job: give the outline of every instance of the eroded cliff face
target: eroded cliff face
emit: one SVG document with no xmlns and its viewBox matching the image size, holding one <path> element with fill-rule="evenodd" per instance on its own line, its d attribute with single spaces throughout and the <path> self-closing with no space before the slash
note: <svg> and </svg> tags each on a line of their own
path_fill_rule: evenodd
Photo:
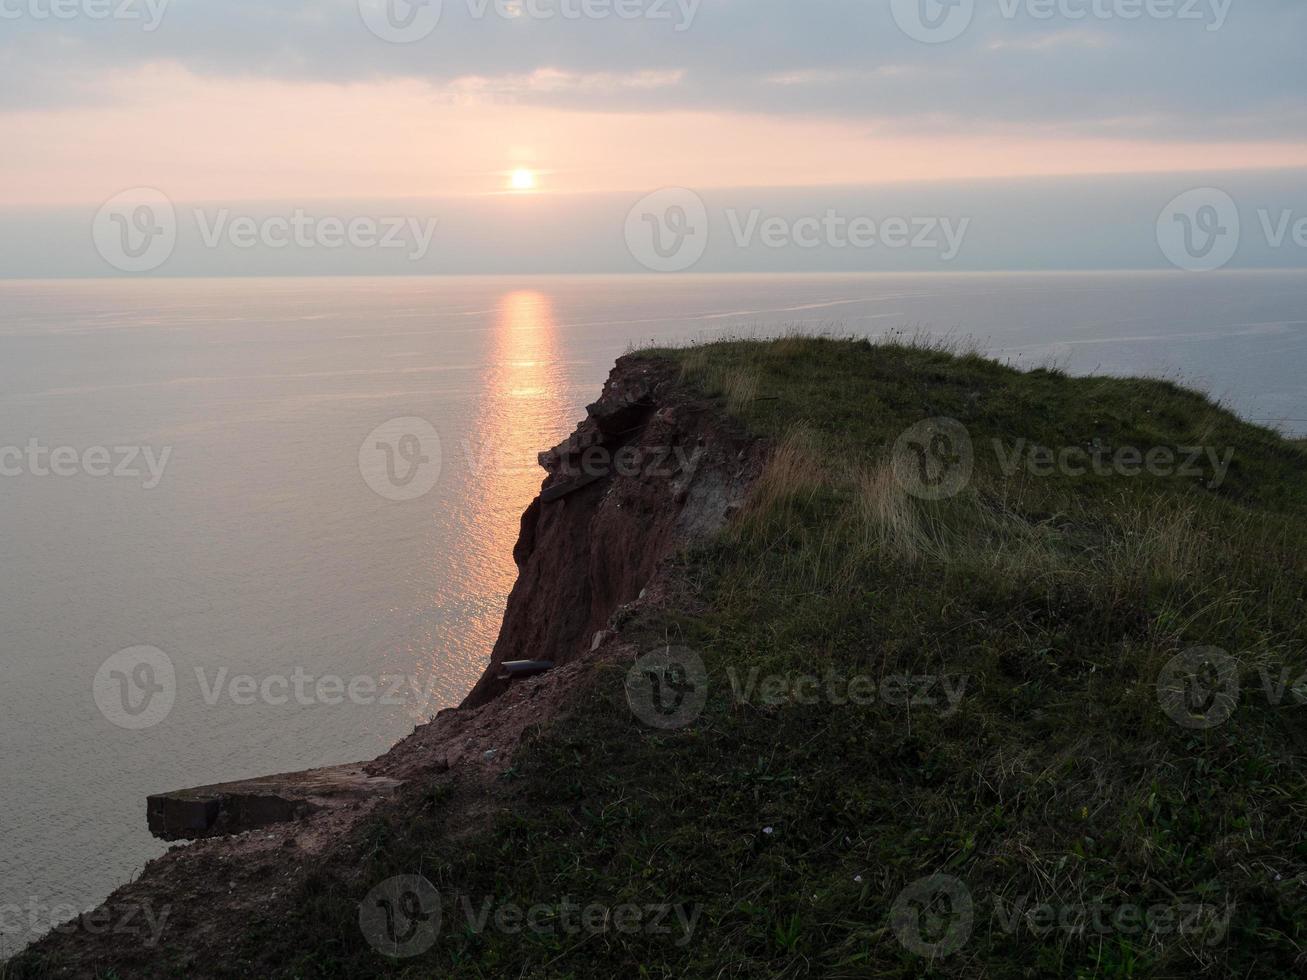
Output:
<svg viewBox="0 0 1307 980">
<path fill-rule="evenodd" d="M 547 475 L 540 493 L 524 513 L 514 555 L 519 572 L 488 667 L 460 707 L 442 712 L 365 769 L 371 777 L 417 781 L 441 770 L 475 770 L 489 776 L 507 769 L 523 736 L 564 711 L 599 659 L 633 660 L 642 653 L 622 637 L 620 619 L 640 608 L 685 601 L 671 578 L 668 560 L 683 549 L 710 538 L 743 506 L 765 463 L 770 448 L 708 400 L 680 382 L 678 368 L 670 362 L 635 355 L 619 359 L 598 400 L 568 439 L 539 456 Z M 553 662 L 553 670 L 524 680 L 506 680 L 501 665 L 522 660 Z"/>
<path fill-rule="evenodd" d="M 514 557 L 520 571 L 488 669 L 463 704 L 474 708 L 494 698 L 510 682 L 500 679 L 500 664 L 510 661 L 541 660 L 563 665 L 589 653 L 620 607 L 637 599 L 654 577 L 661 562 L 681 548 L 716 531 L 742 503 L 761 466 L 762 448 L 716 408 L 679 385 L 675 365 L 646 358 L 629 357 L 619 360 L 598 400 L 570 438 L 539 457 L 548 474 L 540 495 L 525 512 Z"/>
<path fill-rule="evenodd" d="M 507 769 L 524 737 L 567 711 L 599 660 L 633 661 L 641 652 L 621 636 L 623 614 L 684 600 L 667 559 L 715 532 L 742 506 L 764 463 L 768 447 L 679 381 L 678 368 L 666 361 L 630 355 L 618 361 L 596 403 L 571 437 L 539 458 L 547 473 L 541 493 L 524 514 L 514 555 L 519 571 L 489 667 L 461 707 L 445 711 L 374 761 L 162 794 L 147 801 L 151 827 L 164 838 L 194 840 L 147 865 L 139 879 L 114 893 L 103 906 L 36 944 L 34 953 L 64 956 L 69 976 L 96 976 L 111 968 L 122 976 L 153 976 L 165 969 L 203 977 L 207 964 L 220 961 L 232 934 L 276 918 L 310 870 L 331 866 L 346 877 L 357 864 L 356 828 L 379 808 L 402 805 L 406 794 L 429 793 L 433 782 L 458 779 L 467 826 L 480 826 L 502 801 L 497 775 Z M 158 934 L 98 928 L 101 922 L 134 920 L 140 908 L 169 910 Z M 501 664 L 515 660 L 551 661 L 555 668 L 524 680 L 503 680 Z"/>
</svg>

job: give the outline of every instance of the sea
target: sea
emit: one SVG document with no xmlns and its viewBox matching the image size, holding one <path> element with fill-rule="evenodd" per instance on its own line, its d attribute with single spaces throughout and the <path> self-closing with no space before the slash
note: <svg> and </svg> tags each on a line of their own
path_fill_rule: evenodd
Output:
<svg viewBox="0 0 1307 980">
<path fill-rule="evenodd" d="M 146 831 L 145 797 L 155 792 L 374 757 L 467 692 L 485 666 L 515 574 L 512 553 L 521 514 L 540 486 L 536 454 L 565 438 L 596 396 L 615 359 L 634 347 L 791 333 L 956 338 L 1019 367 L 1166 377 L 1203 389 L 1244 417 L 1291 434 L 1307 433 L 1307 272 L 743 276 L 192 279 L 0 281 L 0 942 L 1 956 L 102 900 L 166 848 Z"/>
</svg>

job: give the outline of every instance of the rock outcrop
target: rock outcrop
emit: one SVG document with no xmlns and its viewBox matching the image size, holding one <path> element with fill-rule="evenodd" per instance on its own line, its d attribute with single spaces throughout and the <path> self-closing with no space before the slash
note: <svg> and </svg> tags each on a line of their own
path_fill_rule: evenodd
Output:
<svg viewBox="0 0 1307 980">
<path fill-rule="evenodd" d="M 742 503 L 761 465 L 761 447 L 718 410 L 679 385 L 674 364 L 642 358 L 623 358 L 613 372 L 600 398 L 571 437 L 539 458 L 548 474 L 540 495 L 524 514 L 514 557 L 520 571 L 488 669 L 463 704 L 471 708 L 485 703 L 505 688 L 497 665 L 514 660 L 544 660 L 563 665 L 590 652 L 595 638 L 620 607 L 635 600 L 654 577 L 658 564 L 678 549 L 717 530 Z"/>
<path fill-rule="evenodd" d="M 147 801 L 147 822 L 152 835 L 168 841 L 191 840 L 230 835 L 275 824 L 300 820 L 325 809 L 356 806 L 361 800 L 392 795 L 400 784 L 398 780 L 370 775 L 358 764 L 322 768 L 303 772 L 268 776 L 150 796 Z"/>
<path fill-rule="evenodd" d="M 619 636 L 611 619 L 654 583 L 660 563 L 685 546 L 718 530 L 743 502 L 760 469 L 765 448 L 710 402 L 681 384 L 675 364 L 634 355 L 619 360 L 599 397 L 571 437 L 538 457 L 547 474 L 540 494 L 524 513 L 514 555 L 519 573 L 488 668 L 458 710 L 464 713 L 487 706 L 511 687 L 528 681 L 505 677 L 500 665 L 515 661 L 551 662 L 556 669 L 597 654 Z M 443 717 L 367 765 L 333 767 L 160 794 L 149 798 L 147 809 L 150 831 L 165 840 L 199 839 L 240 833 L 278 823 L 303 820 L 326 808 L 347 808 L 395 791 L 395 760 L 438 754 L 444 763 L 452 753 L 436 746 L 471 719 Z"/>
</svg>

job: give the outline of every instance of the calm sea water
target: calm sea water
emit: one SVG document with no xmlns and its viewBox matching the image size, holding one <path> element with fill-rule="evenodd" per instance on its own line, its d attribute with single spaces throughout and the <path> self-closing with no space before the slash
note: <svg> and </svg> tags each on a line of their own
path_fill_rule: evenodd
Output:
<svg viewBox="0 0 1307 980">
<path fill-rule="evenodd" d="M 595 396 L 615 357 L 635 343 L 775 332 L 792 326 L 873 335 L 896 329 L 970 335 L 991 352 L 1028 367 L 1056 363 L 1075 371 L 1166 375 L 1205 388 L 1251 419 L 1307 421 L 1307 274 L 1257 273 L 1199 275 L 1149 274 L 631 278 L 523 278 L 0 282 L 0 454 L 0 504 L 0 799 L 0 949 L 10 950 L 65 914 L 95 904 L 164 849 L 146 831 L 144 801 L 154 791 L 374 757 L 440 708 L 457 703 L 483 669 L 515 572 L 510 555 L 521 512 L 539 487 L 535 454 L 565 436 Z M 113 683 L 165 688 L 164 670 L 142 675 L 109 657 L 143 645 L 162 651 L 174 672 L 171 697 L 132 703 L 138 714 L 101 710 Z M 403 440 L 388 421 L 424 419 L 437 436 Z M 28 451 L 33 441 L 72 475 L 42 474 L 52 460 Z M 356 687 L 339 699 L 332 678 Z M 97 476 L 106 466 L 139 474 Z"/>
</svg>

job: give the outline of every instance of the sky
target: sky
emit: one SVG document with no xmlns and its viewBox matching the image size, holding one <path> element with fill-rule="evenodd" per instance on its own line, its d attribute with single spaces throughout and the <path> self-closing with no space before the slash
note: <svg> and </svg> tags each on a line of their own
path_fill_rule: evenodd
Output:
<svg viewBox="0 0 1307 980">
<path fill-rule="evenodd" d="M 1229 226 L 1208 217 L 1241 218 L 1244 242 L 1228 264 L 1298 266 L 1307 250 L 1293 244 L 1307 165 L 1307 3 L 1290 0 L 417 0 L 0 0 L 0 275 L 336 271 L 342 254 L 375 251 L 347 267 L 375 271 L 400 254 L 355 238 L 307 256 L 268 240 L 267 218 L 290 221 L 301 208 L 342 221 L 413 218 L 411 240 L 421 246 L 423 222 L 438 223 L 420 261 L 411 247 L 394 271 L 547 271 L 560 262 L 558 248 L 503 266 L 505 235 L 549 239 L 548 225 L 597 223 L 595 236 L 554 235 L 568 246 L 567 271 L 648 269 L 624 226 L 634 206 L 664 188 L 686 188 L 694 197 L 656 202 L 665 235 L 674 236 L 673 219 L 706 217 L 706 270 L 859 262 L 890 268 L 913 260 L 993 268 L 995 248 L 921 249 L 851 248 L 832 230 L 831 209 L 839 220 L 969 221 L 964 239 L 1035 206 L 1107 243 L 1100 206 L 1076 208 L 1076 199 L 1140 200 L 1136 225 L 1149 229 L 1177 195 L 1198 187 L 1227 196 L 1199 198 L 1188 218 L 1172 216 L 1178 234 Z M 127 270 L 88 251 L 78 214 L 133 235 L 140 195 L 153 191 L 175 212 L 175 247 L 158 268 Z M 1002 267 L 1166 265 L 1168 248 L 1157 230 L 1148 257 L 1129 248 L 1049 250 L 1035 221 L 1027 247 L 1003 254 Z M 255 246 L 210 233 L 224 210 L 258 225 Z M 740 235 L 754 212 L 790 224 L 772 240 Z M 453 241 L 440 229 L 476 227 L 481 220 L 487 242 Z M 805 218 L 822 225 L 814 247 L 792 226 Z M 1031 188 L 1028 202 L 1012 200 L 1013 182 Z"/>
</svg>

